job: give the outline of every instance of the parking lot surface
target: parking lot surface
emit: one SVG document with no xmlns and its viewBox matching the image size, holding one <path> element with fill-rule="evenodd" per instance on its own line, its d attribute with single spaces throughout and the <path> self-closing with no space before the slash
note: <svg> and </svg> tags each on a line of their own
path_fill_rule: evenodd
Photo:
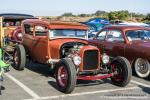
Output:
<svg viewBox="0 0 150 100">
<path fill-rule="evenodd" d="M 44 65 L 30 63 L 23 71 L 18 71 L 13 68 L 10 68 L 10 72 L 6 73 L 4 77 L 5 79 L 3 83 L 3 87 L 2 94 L 0 97 L 0 100 L 101 100 L 99 99 L 106 100 L 113 100 L 111 99 L 119 100 L 121 99 L 126 100 L 130 100 L 128 99 L 134 100 L 138 100 L 136 99 L 143 100 L 149 100 L 150 98 L 150 81 L 143 79 L 138 78 L 134 76 L 133 76 L 131 81 L 129 85 L 125 87 L 120 87 L 116 86 L 111 83 L 110 79 L 108 79 L 97 81 L 80 81 L 76 82 L 78 83 L 74 91 L 70 94 L 65 94 L 59 91 L 56 83 L 55 78 L 52 77 L 50 68 Z"/>
</svg>

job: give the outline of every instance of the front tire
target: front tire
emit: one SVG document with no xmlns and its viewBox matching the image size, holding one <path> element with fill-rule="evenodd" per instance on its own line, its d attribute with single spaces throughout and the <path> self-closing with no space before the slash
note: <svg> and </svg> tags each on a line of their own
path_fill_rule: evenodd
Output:
<svg viewBox="0 0 150 100">
<path fill-rule="evenodd" d="M 148 60 L 140 58 L 136 59 L 136 60 L 134 64 L 134 71 L 137 76 L 141 78 L 150 78 L 150 62 L 149 64 Z"/>
<path fill-rule="evenodd" d="M 124 87 L 125 86 L 130 82 L 132 74 L 132 71 L 131 66 L 129 62 L 126 58 L 122 57 L 117 57 L 116 59 L 112 61 L 111 66 L 112 64 L 112 70 L 114 74 L 112 78 L 111 79 L 112 83 L 118 86 Z"/>
<path fill-rule="evenodd" d="M 59 90 L 62 92 L 66 93 L 70 93 L 74 90 L 76 83 L 76 70 L 74 65 L 70 59 L 65 58 L 61 60 L 60 60 L 58 64 L 56 66 L 56 81 L 58 85 Z"/>
<path fill-rule="evenodd" d="M 17 45 L 15 48 L 13 56 L 14 64 L 14 65 L 17 70 L 24 70 L 25 64 L 26 66 L 26 54 L 25 49 L 23 45 Z"/>
</svg>

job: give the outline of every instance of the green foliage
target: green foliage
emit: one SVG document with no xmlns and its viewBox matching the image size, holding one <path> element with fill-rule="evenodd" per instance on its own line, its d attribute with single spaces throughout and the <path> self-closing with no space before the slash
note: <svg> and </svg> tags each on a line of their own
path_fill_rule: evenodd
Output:
<svg viewBox="0 0 150 100">
<path fill-rule="evenodd" d="M 145 18 L 144 20 L 146 20 L 150 21 L 150 13 L 148 13 Z"/>
<path fill-rule="evenodd" d="M 108 16 L 109 20 L 126 20 L 129 16 L 129 12 L 125 10 L 126 11 L 122 10 L 124 11 L 115 11 L 108 13 Z"/>
<path fill-rule="evenodd" d="M 94 15 L 97 16 L 102 16 L 108 12 L 104 11 L 101 11 L 99 10 L 95 12 Z"/>
<path fill-rule="evenodd" d="M 69 12 L 70 13 L 65 13 L 61 16 L 69 17 L 74 16 L 73 14 Z"/>
<path fill-rule="evenodd" d="M 82 17 L 90 17 L 92 15 L 88 14 L 80 14 L 77 16 Z"/>
<path fill-rule="evenodd" d="M 73 15 L 73 14 L 69 12 L 70 13 L 65 13 L 61 16 L 70 17 L 75 17 L 73 16 L 83 17 L 96 17 L 112 20 L 130 20 L 133 21 L 131 20 L 136 21 L 134 20 L 138 21 L 142 21 L 145 22 L 146 21 L 150 21 L 150 13 L 146 15 L 145 15 L 138 13 L 130 12 L 126 10 L 117 11 L 113 11 L 109 12 L 99 10 L 94 13 L 88 14 L 83 13 L 78 15 Z"/>
</svg>

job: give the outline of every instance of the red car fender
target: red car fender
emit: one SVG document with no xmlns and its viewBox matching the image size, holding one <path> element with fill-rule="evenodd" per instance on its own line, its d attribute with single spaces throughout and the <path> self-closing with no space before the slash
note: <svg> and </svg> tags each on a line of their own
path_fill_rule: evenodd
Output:
<svg viewBox="0 0 150 100">
<path fill-rule="evenodd" d="M 18 37 L 18 34 L 21 33 L 22 33 L 21 27 L 17 27 L 12 33 L 12 38 L 11 38 L 13 42 L 21 42 L 22 41 L 22 37 Z"/>
</svg>

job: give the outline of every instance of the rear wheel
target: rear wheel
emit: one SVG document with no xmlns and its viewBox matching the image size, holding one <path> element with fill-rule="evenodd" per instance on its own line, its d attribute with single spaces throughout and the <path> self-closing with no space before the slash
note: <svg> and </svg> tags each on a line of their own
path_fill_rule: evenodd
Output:
<svg viewBox="0 0 150 100">
<path fill-rule="evenodd" d="M 136 60 L 134 64 L 134 71 L 138 77 L 143 78 L 149 78 L 150 76 L 150 65 L 148 61 L 148 60 L 140 58 L 136 59 Z"/>
<path fill-rule="evenodd" d="M 125 86 L 130 82 L 132 74 L 132 71 L 131 66 L 129 62 L 126 58 L 122 57 L 118 57 L 111 63 L 112 67 L 112 70 L 114 74 L 112 78 L 111 79 L 113 84 L 117 85 L 118 86 L 124 87 Z"/>
<path fill-rule="evenodd" d="M 14 64 L 15 68 L 19 70 L 23 70 L 26 64 L 26 56 L 25 47 L 24 49 L 23 45 L 17 45 L 15 48 L 13 56 Z"/>
<path fill-rule="evenodd" d="M 61 60 L 56 66 L 56 80 L 60 91 L 66 93 L 70 93 L 74 90 L 76 83 L 76 70 L 74 65 L 70 59 L 65 58 Z"/>
</svg>

